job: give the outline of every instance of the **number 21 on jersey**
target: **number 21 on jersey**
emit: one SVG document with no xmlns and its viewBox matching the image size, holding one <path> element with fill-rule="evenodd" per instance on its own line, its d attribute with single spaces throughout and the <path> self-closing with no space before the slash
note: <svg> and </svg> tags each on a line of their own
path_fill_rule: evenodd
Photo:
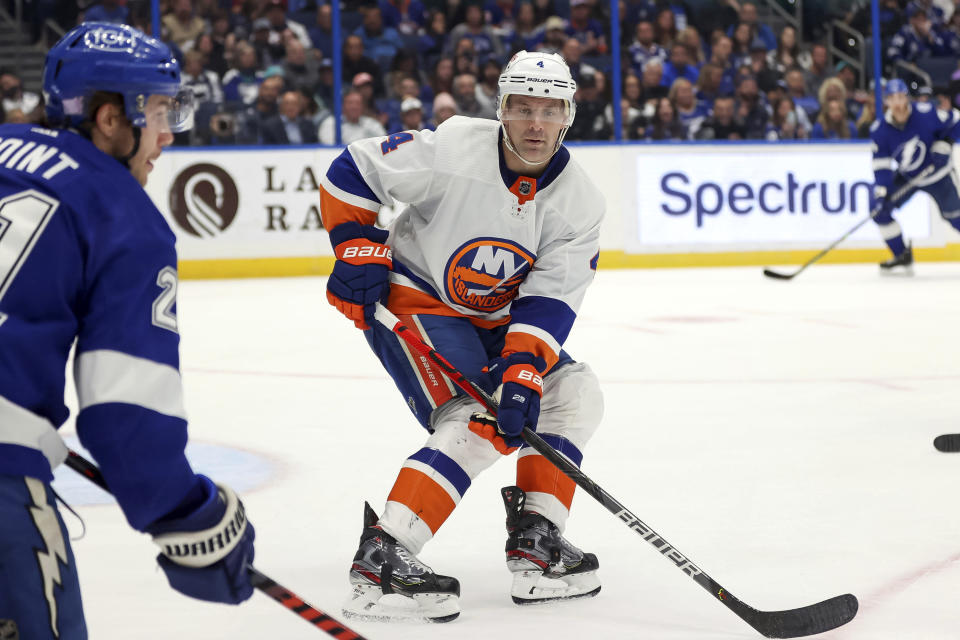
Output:
<svg viewBox="0 0 960 640">
<path fill-rule="evenodd" d="M 59 205 L 58 201 L 35 190 L 27 190 L 0 199 L 0 300 L 1 300 L 42 233 L 44 229 Z M 6 314 L 0 312 L 0 326 L 7 319 Z"/>
</svg>

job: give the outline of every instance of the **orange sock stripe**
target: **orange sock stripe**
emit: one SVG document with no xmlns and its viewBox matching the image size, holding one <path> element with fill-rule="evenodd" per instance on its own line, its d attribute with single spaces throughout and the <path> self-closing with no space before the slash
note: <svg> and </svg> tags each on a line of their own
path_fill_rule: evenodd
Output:
<svg viewBox="0 0 960 640">
<path fill-rule="evenodd" d="M 421 471 L 408 468 L 402 468 L 387 500 L 396 502 L 406 506 L 425 522 L 434 534 L 454 510 L 456 504 L 445 489 Z"/>
<path fill-rule="evenodd" d="M 518 459 L 517 466 L 517 485 L 526 492 L 539 492 L 553 495 L 569 510 L 571 506 L 576 486 L 574 482 L 541 455 L 526 455 Z"/>
</svg>

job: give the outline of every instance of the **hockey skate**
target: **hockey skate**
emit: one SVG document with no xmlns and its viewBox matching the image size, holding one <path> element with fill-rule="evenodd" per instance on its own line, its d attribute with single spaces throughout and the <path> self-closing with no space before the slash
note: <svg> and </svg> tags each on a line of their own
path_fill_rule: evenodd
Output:
<svg viewBox="0 0 960 640">
<path fill-rule="evenodd" d="M 513 573 L 512 600 L 519 605 L 547 603 L 552 601 L 594 596 L 600 591 L 600 583 L 596 574 L 599 564 L 595 554 L 582 552 L 563 538 L 557 526 L 541 515 L 524 509 L 526 496 L 524 491 L 514 485 L 501 490 L 507 514 L 507 530 L 506 557 L 507 567 Z"/>
<path fill-rule="evenodd" d="M 902 275 L 913 276 L 913 265 L 912 246 L 908 244 L 905 248 L 904 252 L 880 264 L 881 275 Z"/>
<path fill-rule="evenodd" d="M 369 505 L 365 502 L 363 534 L 349 574 L 353 590 L 348 601 L 343 607 L 344 616 L 351 618 L 378 621 L 429 622 L 447 622 L 459 617 L 459 582 L 454 578 L 435 574 L 431 568 L 421 562 L 404 546 L 378 526 L 378 516 Z"/>
</svg>

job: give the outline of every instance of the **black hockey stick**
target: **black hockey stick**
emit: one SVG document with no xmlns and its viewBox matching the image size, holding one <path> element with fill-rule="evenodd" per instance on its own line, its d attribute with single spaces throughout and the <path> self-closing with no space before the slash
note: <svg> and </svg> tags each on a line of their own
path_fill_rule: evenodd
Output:
<svg viewBox="0 0 960 640">
<path fill-rule="evenodd" d="M 956 453 L 960 452 L 960 434 L 944 434 L 934 438 L 934 445 L 937 450 L 946 453 Z"/>
<path fill-rule="evenodd" d="M 781 280 L 789 280 L 800 274 L 808 267 L 819 260 L 854 233 L 865 224 L 873 219 L 879 214 L 881 209 L 877 207 L 865 218 L 861 220 L 835 241 L 814 256 L 792 273 L 783 273 L 764 267 L 763 274 L 768 277 Z M 894 193 L 889 199 L 894 202 L 898 202 L 917 186 L 920 181 L 928 176 L 935 168 L 930 165 Z"/>
<path fill-rule="evenodd" d="M 842 595 L 809 606 L 783 611 L 760 611 L 742 602 L 699 568 L 680 552 L 552 447 L 531 429 L 525 428 L 522 434 L 524 441 L 555 465 L 561 471 L 671 561 L 680 569 L 761 634 L 769 638 L 789 638 L 813 635 L 839 627 L 853 619 L 858 609 L 858 600 L 851 594 Z M 439 353 L 417 337 L 395 316 L 378 302 L 375 315 L 378 321 L 402 339 L 417 352 L 437 365 L 448 378 L 495 415 L 498 407 L 496 401 L 481 388 L 467 378 Z"/>
<path fill-rule="evenodd" d="M 366 640 L 365 638 L 347 627 L 321 610 L 311 605 L 249 564 L 247 568 L 253 586 L 298 615 L 312 625 L 324 631 L 338 640 Z M 105 491 L 110 491 L 100 470 L 96 465 L 73 450 L 69 450 L 66 464 Z"/>
</svg>

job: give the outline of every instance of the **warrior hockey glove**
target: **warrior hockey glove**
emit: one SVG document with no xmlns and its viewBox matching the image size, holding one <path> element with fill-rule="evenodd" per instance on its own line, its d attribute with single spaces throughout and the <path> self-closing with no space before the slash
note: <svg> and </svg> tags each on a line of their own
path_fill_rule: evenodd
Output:
<svg viewBox="0 0 960 640">
<path fill-rule="evenodd" d="M 540 408 L 540 401 L 543 389 L 543 381 L 541 373 L 546 367 L 543 359 L 527 352 L 516 352 L 507 356 L 494 359 L 484 370 L 487 376 L 487 383 L 490 389 L 495 389 L 494 396 L 498 398 L 499 404 L 497 419 L 498 429 L 503 434 L 505 442 L 511 447 L 519 447 L 522 443 L 521 434 L 525 425 L 536 431 Z"/>
<path fill-rule="evenodd" d="M 388 232 L 369 225 L 363 226 L 355 222 L 345 222 L 330 230 L 330 238 L 337 258 L 327 286 L 327 298 L 330 303 L 355 323 L 356 328 L 367 330 L 374 314 L 374 303 L 385 300 L 389 292 L 388 276 L 392 266 L 392 251 L 385 243 L 388 237 Z"/>
<path fill-rule="evenodd" d="M 187 514 L 159 521 L 146 528 L 162 551 L 157 559 L 172 588 L 184 594 L 198 599 L 229 604 L 238 604 L 251 597 L 253 590 L 246 566 L 254 560 L 254 527 L 247 522 L 243 505 L 232 490 L 225 486 L 215 484 L 207 477 L 199 475 L 204 500 Z"/>
</svg>

